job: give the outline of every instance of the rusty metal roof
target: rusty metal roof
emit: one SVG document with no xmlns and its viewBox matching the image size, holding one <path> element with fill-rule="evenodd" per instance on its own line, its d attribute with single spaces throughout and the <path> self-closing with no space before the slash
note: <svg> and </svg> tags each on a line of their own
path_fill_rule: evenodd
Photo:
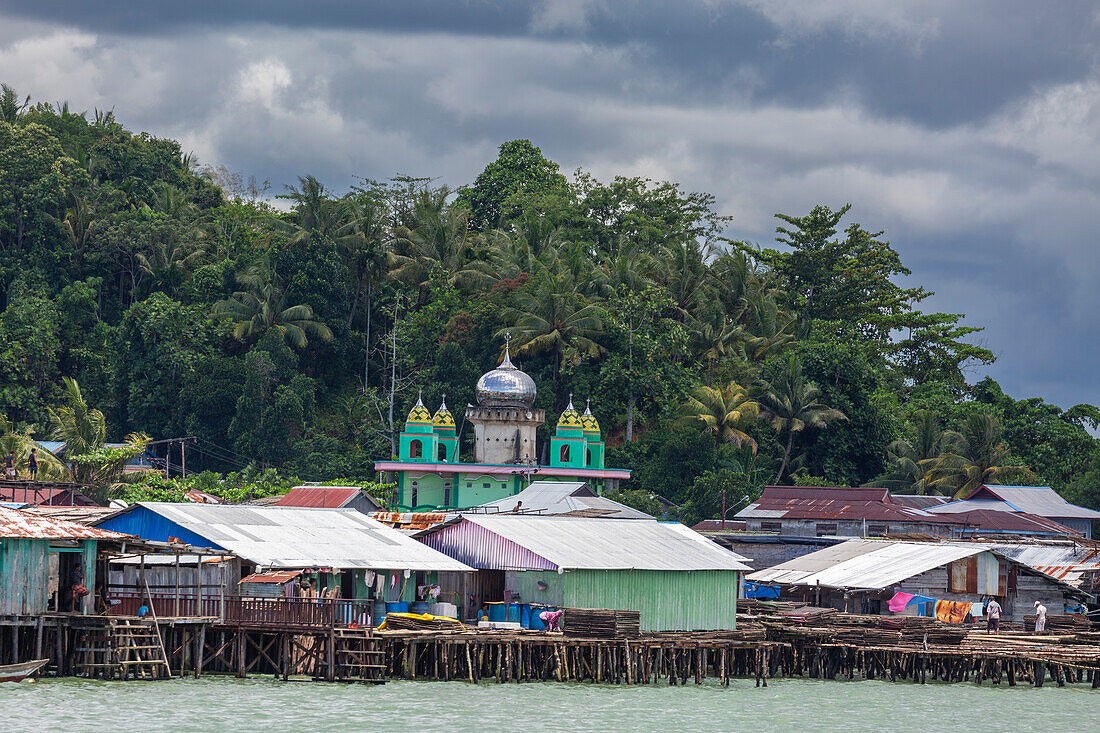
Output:
<svg viewBox="0 0 1100 733">
<path fill-rule="evenodd" d="M 241 583 L 269 583 L 282 584 L 293 580 L 302 574 L 303 570 L 279 570 L 252 574 L 239 581 Z"/>
<path fill-rule="evenodd" d="M 747 506 L 734 516 L 740 519 L 755 518 L 776 519 L 781 518 L 790 519 L 911 522 L 950 524 L 959 523 L 951 517 L 934 515 L 921 509 L 893 502 L 886 489 L 870 487 L 794 487 L 768 486 L 759 499 Z"/>
<path fill-rule="evenodd" d="M 70 521 L 32 514 L 18 510 L 0 507 L 0 538 L 43 539 L 101 539 L 126 540 L 130 536 Z"/>
<path fill-rule="evenodd" d="M 304 485 L 294 487 L 286 494 L 281 497 L 275 504 L 280 506 L 324 508 L 342 508 L 360 496 L 364 496 L 376 507 L 380 508 L 380 503 L 360 487 L 332 486 L 312 486 Z"/>
</svg>

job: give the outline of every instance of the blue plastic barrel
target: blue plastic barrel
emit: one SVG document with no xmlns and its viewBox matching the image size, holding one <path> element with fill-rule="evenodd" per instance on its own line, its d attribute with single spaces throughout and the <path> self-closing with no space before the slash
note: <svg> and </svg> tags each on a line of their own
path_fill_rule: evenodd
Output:
<svg viewBox="0 0 1100 733">
<path fill-rule="evenodd" d="M 411 604 L 410 609 L 411 613 L 418 614 L 425 614 L 428 612 L 428 608 L 429 604 L 426 602 L 415 602 Z"/>
<path fill-rule="evenodd" d="M 387 613 L 408 613 L 408 602 L 387 602 L 386 607 Z"/>
<path fill-rule="evenodd" d="M 532 610 L 530 604 L 523 603 L 525 604 L 520 604 L 520 622 L 522 627 L 527 629 L 531 628 L 532 618 Z"/>
<path fill-rule="evenodd" d="M 515 623 L 519 623 L 521 620 L 521 610 L 520 608 L 521 604 L 515 603 L 507 604 L 507 614 L 506 621 Z"/>
<path fill-rule="evenodd" d="M 506 621 L 506 607 L 504 603 L 500 602 L 488 602 L 489 610 L 489 620 L 493 622 L 502 622 Z"/>
<path fill-rule="evenodd" d="M 373 623 L 376 625 L 381 624 L 385 617 L 387 609 L 387 604 L 383 601 L 375 601 L 373 605 Z"/>
</svg>

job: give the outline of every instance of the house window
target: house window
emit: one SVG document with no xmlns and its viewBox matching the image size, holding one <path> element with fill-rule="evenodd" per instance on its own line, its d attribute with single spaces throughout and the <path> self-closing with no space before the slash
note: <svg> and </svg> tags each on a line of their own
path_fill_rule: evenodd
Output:
<svg viewBox="0 0 1100 733">
<path fill-rule="evenodd" d="M 888 525 L 881 523 L 872 523 L 868 525 L 867 531 L 869 535 L 876 536 L 882 536 L 888 534 Z"/>
<path fill-rule="evenodd" d="M 451 506 L 451 490 L 448 485 L 445 485 L 443 496 L 443 502 L 444 506 Z"/>
<path fill-rule="evenodd" d="M 838 530 L 838 525 L 835 523 L 816 523 L 816 535 L 820 537 L 830 535 L 835 535 Z"/>
<path fill-rule="evenodd" d="M 483 488 L 490 488 L 491 484 L 488 482 L 484 482 L 483 484 Z"/>
<path fill-rule="evenodd" d="M 467 488 L 472 488 L 472 482 L 467 482 Z"/>
<path fill-rule="evenodd" d="M 760 530 L 767 532 L 781 532 L 782 527 L 780 522 L 774 522 L 769 521 L 765 522 L 760 522 Z"/>
<path fill-rule="evenodd" d="M 418 490 L 415 481 L 411 490 L 410 499 L 410 506 L 414 507 L 418 505 Z"/>
</svg>

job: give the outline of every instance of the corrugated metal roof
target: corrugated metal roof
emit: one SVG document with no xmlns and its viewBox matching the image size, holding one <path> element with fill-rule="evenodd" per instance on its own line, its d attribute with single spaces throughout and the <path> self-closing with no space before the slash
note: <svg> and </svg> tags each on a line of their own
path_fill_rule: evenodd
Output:
<svg viewBox="0 0 1100 733">
<path fill-rule="evenodd" d="M 1065 542 L 1057 544 L 1004 544 L 1000 543 L 987 545 L 1004 556 L 1076 587 L 1081 585 L 1082 577 L 1087 573 L 1100 573 L 1100 547 Z"/>
<path fill-rule="evenodd" d="M 242 583 L 274 583 L 281 584 L 293 580 L 302 574 L 302 570 L 283 570 L 279 571 L 271 571 L 260 573 L 255 573 L 245 577 L 238 582 Z"/>
<path fill-rule="evenodd" d="M 1080 532 L 1045 517 L 1027 513 L 1011 511 L 975 510 L 951 514 L 955 519 L 968 525 L 966 532 L 974 531 L 994 533 L 998 532 L 1040 535 L 1044 534 L 1080 536 Z"/>
<path fill-rule="evenodd" d="M 509 562 L 536 564 L 540 569 L 671 570 L 752 570 L 742 562 L 748 559 L 720 547 L 705 537 L 680 524 L 646 520 L 624 521 L 616 519 L 506 515 L 464 515 L 462 521 L 429 534 L 422 540 L 434 546 L 432 536 L 445 534 L 452 545 L 483 559 L 492 559 L 494 553 L 510 553 Z M 486 531 L 506 542 L 499 547 L 486 547 Z"/>
<path fill-rule="evenodd" d="M 119 513 L 124 510 L 114 507 L 86 506 L 64 506 L 32 505 L 22 508 L 23 512 L 51 518 L 91 525 Z"/>
<path fill-rule="evenodd" d="M 266 568 L 332 567 L 345 569 L 469 571 L 468 567 L 355 510 L 236 505 L 215 505 L 144 502 L 134 506 L 154 513 L 230 552 Z M 107 521 L 122 520 L 124 515 Z"/>
<path fill-rule="evenodd" d="M 841 520 L 858 521 L 863 520 L 878 521 L 937 523 L 954 523 L 953 518 L 936 516 L 916 507 L 894 502 L 886 489 L 869 487 L 779 487 L 771 486 L 766 488 L 759 499 L 738 512 L 735 516 L 742 519 L 801 519 L 834 521 Z"/>
<path fill-rule="evenodd" d="M 0 538 L 43 539 L 109 539 L 126 540 L 127 535 L 92 527 L 74 522 L 32 514 L 18 510 L 0 507 Z"/>
<path fill-rule="evenodd" d="M 474 507 L 471 512 L 512 512 L 519 503 L 521 512 L 548 515 L 564 515 L 572 513 L 586 513 L 590 516 L 603 516 L 620 519 L 654 519 L 650 515 L 599 495 L 583 482 L 536 481 L 515 495 Z"/>
<path fill-rule="evenodd" d="M 919 509 L 928 509 L 932 507 L 943 505 L 949 501 L 948 497 L 937 495 L 920 495 L 898 494 L 890 494 L 889 498 L 892 503 Z"/>
<path fill-rule="evenodd" d="M 983 485 L 967 499 L 989 497 L 1005 501 L 1019 511 L 1050 518 L 1100 519 L 1100 512 L 1075 505 L 1068 502 L 1050 487 L 1036 487 Z"/>
<path fill-rule="evenodd" d="M 361 495 L 368 497 L 376 507 L 380 509 L 380 504 L 358 487 L 318 486 L 296 486 L 278 500 L 275 505 L 279 506 L 333 508 L 343 507 Z"/>
<path fill-rule="evenodd" d="M 751 574 L 746 579 L 755 582 L 870 590 L 886 588 L 919 574 L 957 560 L 987 551 L 983 545 L 918 543 L 869 540 L 851 540 Z"/>
</svg>

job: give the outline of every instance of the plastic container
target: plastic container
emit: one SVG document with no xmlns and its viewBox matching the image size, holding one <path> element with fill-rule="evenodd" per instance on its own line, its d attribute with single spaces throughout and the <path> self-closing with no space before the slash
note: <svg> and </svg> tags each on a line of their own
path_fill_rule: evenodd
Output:
<svg viewBox="0 0 1100 733">
<path fill-rule="evenodd" d="M 491 602 L 487 604 L 489 608 L 489 621 L 502 622 L 507 620 L 506 604 L 499 602 Z"/>
<path fill-rule="evenodd" d="M 440 616 L 457 619 L 458 617 L 458 608 L 454 604 L 445 602 L 439 602 L 429 607 L 429 613 Z"/>
<path fill-rule="evenodd" d="M 531 628 L 532 614 L 532 610 L 530 604 L 523 603 L 525 604 L 520 604 L 520 622 L 522 627 L 527 629 Z"/>
<path fill-rule="evenodd" d="M 387 605 L 384 601 L 375 601 L 373 605 L 373 623 L 377 625 L 381 624 L 386 615 Z"/>
<path fill-rule="evenodd" d="M 517 603 L 509 603 L 507 606 L 507 613 L 505 621 L 512 623 L 520 623 L 521 619 L 521 604 Z"/>
<path fill-rule="evenodd" d="M 428 613 L 429 604 L 426 602 L 415 602 L 410 605 L 410 612 L 414 614 L 424 614 Z"/>
<path fill-rule="evenodd" d="M 551 611 L 558 610 L 554 607 L 537 605 L 531 607 L 530 616 L 530 628 L 533 630 L 545 631 L 547 627 L 541 618 L 541 614 L 545 611 Z"/>
<path fill-rule="evenodd" d="M 407 613 L 409 609 L 409 604 L 406 602 L 386 602 L 386 609 L 387 613 Z"/>
</svg>

